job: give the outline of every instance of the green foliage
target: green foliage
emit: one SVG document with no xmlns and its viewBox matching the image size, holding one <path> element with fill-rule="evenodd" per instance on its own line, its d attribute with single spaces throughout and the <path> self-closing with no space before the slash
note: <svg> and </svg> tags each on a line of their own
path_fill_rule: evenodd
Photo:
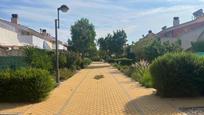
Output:
<svg viewBox="0 0 204 115">
<path fill-rule="evenodd" d="M 54 88 L 55 84 L 54 80 L 53 80 L 48 71 L 39 69 L 35 69 L 27 68 L 28 69 L 23 68 L 15 71 L 11 70 L 5 70 L 0 72 L 0 101 L 9 102 L 30 102 L 40 101 L 46 98 L 51 90 Z"/>
<path fill-rule="evenodd" d="M 179 40 L 174 43 L 166 42 L 161 43 L 160 39 L 154 36 L 148 36 L 150 37 L 146 37 L 140 40 L 136 43 L 134 45 L 133 44 L 131 49 L 134 51 L 132 51 L 136 57 L 137 60 L 145 59 L 146 60 L 150 61 L 150 62 L 159 56 L 160 56 L 166 53 L 171 52 L 175 52 L 182 51 L 180 42 Z"/>
<path fill-rule="evenodd" d="M 141 79 L 140 83 L 144 86 L 150 88 L 148 87 L 153 87 L 153 82 L 152 77 L 149 71 L 150 70 L 145 70 L 147 71 L 144 71 L 143 75 L 143 79 Z"/>
<path fill-rule="evenodd" d="M 145 61 L 142 61 L 138 62 L 135 64 L 131 66 L 127 66 L 121 65 L 114 63 L 113 66 L 120 70 L 122 72 L 126 75 L 137 81 L 141 84 L 146 87 L 152 87 L 153 82 L 152 79 L 151 75 L 149 71 L 149 63 L 148 63 Z"/>
<path fill-rule="evenodd" d="M 133 61 L 132 59 L 124 58 L 116 58 L 118 59 L 113 59 L 113 63 L 117 63 L 121 65 L 130 65 L 134 62 Z"/>
<path fill-rule="evenodd" d="M 103 56 L 107 55 L 111 56 L 112 55 L 120 56 L 122 55 L 124 51 L 124 47 L 127 41 L 127 36 L 124 30 L 118 30 L 115 32 L 113 32 L 113 35 L 109 34 L 104 38 L 99 38 L 97 42 L 99 46 L 99 50 L 102 52 L 103 52 L 101 57 L 105 57 Z"/>
<path fill-rule="evenodd" d="M 61 70 L 60 68 L 60 80 L 65 80 L 69 78 L 74 75 L 75 71 L 75 70 L 70 69 L 66 68 L 62 68 Z"/>
<path fill-rule="evenodd" d="M 82 53 L 82 57 L 89 55 L 92 51 L 96 49 L 96 44 L 94 42 L 96 34 L 95 31 L 94 25 L 90 23 L 88 19 L 84 18 L 81 18 L 83 19 L 78 20 L 75 24 L 71 26 L 71 36 L 72 40 L 69 40 L 70 43 L 68 44 L 72 45 L 72 49 L 77 52 Z"/>
<path fill-rule="evenodd" d="M 116 63 L 114 63 L 113 66 L 114 67 L 116 68 L 126 75 L 129 76 L 132 74 L 131 68 L 128 66 L 124 65 L 120 65 Z"/>
<path fill-rule="evenodd" d="M 93 57 L 90 59 L 93 61 L 101 61 L 101 59 L 98 55 Z"/>
<path fill-rule="evenodd" d="M 67 56 L 67 68 L 75 70 L 76 69 L 78 69 L 83 68 L 82 57 L 78 54 L 80 53 L 70 52 L 69 52 Z"/>
<path fill-rule="evenodd" d="M 193 51 L 198 52 L 203 52 L 204 50 L 204 41 L 198 41 L 194 42 L 191 42 L 192 48 Z"/>
<path fill-rule="evenodd" d="M 134 61 L 132 59 L 124 58 L 118 58 L 114 59 L 111 59 L 105 60 L 109 63 L 116 63 L 120 65 L 131 65 Z"/>
<path fill-rule="evenodd" d="M 157 94 L 164 97 L 180 97 L 197 96 L 201 95 L 202 91 L 204 91 L 203 89 L 204 79 L 204 59 L 194 54 L 183 52 L 179 53 L 172 53 L 164 54 L 166 55 L 160 57 L 153 62 L 150 67 L 150 71 L 153 78 L 154 87 L 157 89 Z"/>
<path fill-rule="evenodd" d="M 91 64 L 92 60 L 88 58 L 84 58 L 83 61 L 83 66 L 86 67 L 90 64 Z"/>
<path fill-rule="evenodd" d="M 21 67 L 26 67 L 27 65 L 25 59 L 25 57 L 19 56 L 1 56 L 0 59 L 0 70 L 6 69 L 11 68 L 9 69 L 14 69 L 14 70 Z"/>
<path fill-rule="evenodd" d="M 51 70 L 53 69 L 53 65 L 52 52 L 47 51 L 45 50 L 34 48 L 28 47 L 30 48 L 25 48 L 24 53 L 25 51 L 25 59 L 29 66 L 36 68 L 44 69 L 47 70 Z"/>
<path fill-rule="evenodd" d="M 152 78 L 149 72 L 149 63 L 146 61 L 142 60 L 138 62 L 133 65 L 133 71 L 131 75 L 131 77 L 135 80 L 139 82 L 146 87 L 152 87 Z"/>
<path fill-rule="evenodd" d="M 59 67 L 62 68 L 66 67 L 67 65 L 67 54 L 63 52 L 60 52 L 59 55 Z"/>
</svg>

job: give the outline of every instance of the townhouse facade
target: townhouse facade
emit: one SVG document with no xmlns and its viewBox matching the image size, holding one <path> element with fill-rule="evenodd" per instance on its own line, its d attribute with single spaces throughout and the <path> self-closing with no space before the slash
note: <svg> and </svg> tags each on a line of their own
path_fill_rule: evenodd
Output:
<svg viewBox="0 0 204 115">
<path fill-rule="evenodd" d="M 40 32 L 20 24 L 19 23 L 18 15 L 16 14 L 12 14 L 10 22 L 5 20 L 0 19 L 0 47 L 10 48 L 10 49 L 22 47 L 26 46 L 30 46 L 42 49 L 52 50 L 55 49 L 55 38 L 53 37 L 48 33 L 47 33 L 45 29 L 40 29 Z M 61 41 L 58 41 L 58 48 L 61 50 L 67 50 L 67 45 Z"/>
<path fill-rule="evenodd" d="M 163 42 L 165 41 L 174 42 L 178 40 L 181 40 L 181 47 L 185 50 L 186 50 L 192 47 L 191 43 L 194 42 L 199 41 L 203 41 L 204 39 L 204 14 L 202 9 L 199 10 L 193 13 L 194 19 L 190 21 L 180 24 L 180 20 L 179 17 L 174 17 L 173 20 L 173 26 L 167 28 L 166 26 L 162 27 L 162 29 L 157 35 L 161 40 Z"/>
</svg>

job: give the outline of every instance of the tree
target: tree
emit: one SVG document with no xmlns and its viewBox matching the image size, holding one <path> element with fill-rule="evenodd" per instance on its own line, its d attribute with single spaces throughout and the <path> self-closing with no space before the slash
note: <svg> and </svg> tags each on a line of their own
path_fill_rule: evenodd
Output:
<svg viewBox="0 0 204 115">
<path fill-rule="evenodd" d="M 124 51 L 124 47 L 126 44 L 127 40 L 127 36 L 124 30 L 118 30 L 115 32 L 113 32 L 113 35 L 109 34 L 106 34 L 108 35 L 104 38 L 99 38 L 98 41 L 99 49 L 102 54 L 105 54 L 109 56 L 115 55 L 116 56 L 120 56 L 122 55 Z"/>
<path fill-rule="evenodd" d="M 93 24 L 89 22 L 89 20 L 85 18 L 81 18 L 83 19 L 78 20 L 75 24 L 71 26 L 71 39 L 72 37 L 71 43 L 73 44 L 71 44 L 74 51 L 81 53 L 83 57 L 89 55 L 90 51 L 92 51 L 92 49 L 96 49 L 95 38 L 96 34 L 95 29 Z"/>
<path fill-rule="evenodd" d="M 146 37 L 142 39 L 133 45 L 133 51 L 137 59 L 137 60 L 144 59 L 150 61 L 154 60 L 156 57 L 157 59 L 157 57 L 169 52 L 177 52 L 182 50 L 181 45 L 179 40 L 174 43 L 171 43 L 168 41 L 162 43 L 159 38 L 155 37 L 157 36 L 152 36 L 150 37 Z"/>
<path fill-rule="evenodd" d="M 111 47 L 112 45 L 111 49 L 112 53 L 113 53 L 118 56 L 122 55 L 124 50 L 123 50 L 125 45 L 127 41 L 127 36 L 124 30 L 117 30 L 117 31 L 113 33 L 112 41 L 111 44 L 112 42 Z"/>
</svg>

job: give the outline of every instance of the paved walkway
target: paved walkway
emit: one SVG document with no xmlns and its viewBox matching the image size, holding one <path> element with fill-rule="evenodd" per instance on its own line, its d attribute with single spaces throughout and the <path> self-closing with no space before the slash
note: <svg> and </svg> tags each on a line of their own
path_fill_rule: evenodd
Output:
<svg viewBox="0 0 204 115">
<path fill-rule="evenodd" d="M 142 87 L 136 82 L 132 81 L 120 72 L 109 65 L 104 63 L 94 63 L 88 68 L 82 70 L 76 74 L 68 80 L 60 84 L 61 85 L 51 92 L 51 94 L 47 100 L 40 103 L 31 104 L 25 103 L 12 103 L 0 103 L 0 114 L 6 114 L 33 115 L 179 115 L 184 113 L 180 112 L 179 109 L 181 107 L 185 107 L 204 106 L 204 98 L 188 99 L 163 99 L 158 97 L 154 95 L 155 90 L 150 88 L 149 89 Z M 100 79 L 96 79 L 95 76 L 98 75 L 105 75 Z"/>
</svg>

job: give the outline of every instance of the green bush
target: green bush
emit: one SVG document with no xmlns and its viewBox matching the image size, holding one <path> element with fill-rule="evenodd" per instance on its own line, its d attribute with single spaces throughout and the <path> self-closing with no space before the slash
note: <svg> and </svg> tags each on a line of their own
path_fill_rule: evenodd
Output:
<svg viewBox="0 0 204 115">
<path fill-rule="evenodd" d="M 88 58 L 84 58 L 83 61 L 83 66 L 86 67 L 90 64 L 91 64 L 92 60 Z"/>
<path fill-rule="evenodd" d="M 38 68 L 48 70 L 50 71 L 51 70 L 54 68 L 53 65 L 52 52 L 47 51 L 45 50 L 34 48 L 25 48 L 24 53 L 25 51 L 25 59 L 29 66 L 36 68 Z"/>
<path fill-rule="evenodd" d="M 65 68 L 67 65 L 67 54 L 62 52 L 60 52 L 59 55 L 59 67 L 61 68 Z"/>
<path fill-rule="evenodd" d="M 202 94 L 204 83 L 204 59 L 190 53 L 180 52 L 182 53 L 172 53 L 164 54 L 166 55 L 160 57 L 153 62 L 150 67 L 150 71 L 153 78 L 154 87 L 157 89 L 157 94 L 164 97 L 181 97 L 198 96 Z"/>
<path fill-rule="evenodd" d="M 65 80 L 69 78 L 74 75 L 75 71 L 70 69 L 65 68 L 61 68 L 63 69 L 60 69 L 60 80 Z"/>
<path fill-rule="evenodd" d="M 149 69 L 148 69 L 144 71 L 143 76 L 143 77 L 140 82 L 143 86 L 148 87 L 148 88 L 153 86 L 153 83 L 151 75 L 149 71 Z"/>
<path fill-rule="evenodd" d="M 98 56 L 95 56 L 91 58 L 91 60 L 96 61 L 100 61 L 102 59 Z"/>
<path fill-rule="evenodd" d="M 132 59 L 124 58 L 119 58 L 115 59 L 110 59 L 106 61 L 109 63 L 116 63 L 120 65 L 131 65 L 134 61 Z"/>
<path fill-rule="evenodd" d="M 54 80 L 53 80 L 48 71 L 39 69 L 23 68 L 16 70 L 5 70 L 0 72 L 0 101 L 7 102 L 33 102 L 40 101 L 46 98 L 51 90 L 54 88 L 55 84 Z"/>
<path fill-rule="evenodd" d="M 14 70 L 21 67 L 26 67 L 27 65 L 25 59 L 25 57 L 19 56 L 1 56 L 0 59 L 0 70 L 6 69 L 11 68 L 9 69 L 14 69 Z"/>
<path fill-rule="evenodd" d="M 119 69 L 120 71 L 124 73 L 124 74 L 128 76 L 129 75 L 131 71 L 130 72 L 130 67 L 125 65 L 126 66 L 120 66 Z"/>
<path fill-rule="evenodd" d="M 83 68 L 83 65 L 81 56 L 77 53 L 73 52 L 69 52 L 67 58 L 67 67 L 71 69 L 78 69 Z"/>
<path fill-rule="evenodd" d="M 133 68 L 131 76 L 132 78 L 142 84 L 143 86 L 148 87 L 152 87 L 152 78 L 149 72 L 149 63 L 146 61 L 142 60 L 136 63 L 132 66 Z"/>
</svg>

